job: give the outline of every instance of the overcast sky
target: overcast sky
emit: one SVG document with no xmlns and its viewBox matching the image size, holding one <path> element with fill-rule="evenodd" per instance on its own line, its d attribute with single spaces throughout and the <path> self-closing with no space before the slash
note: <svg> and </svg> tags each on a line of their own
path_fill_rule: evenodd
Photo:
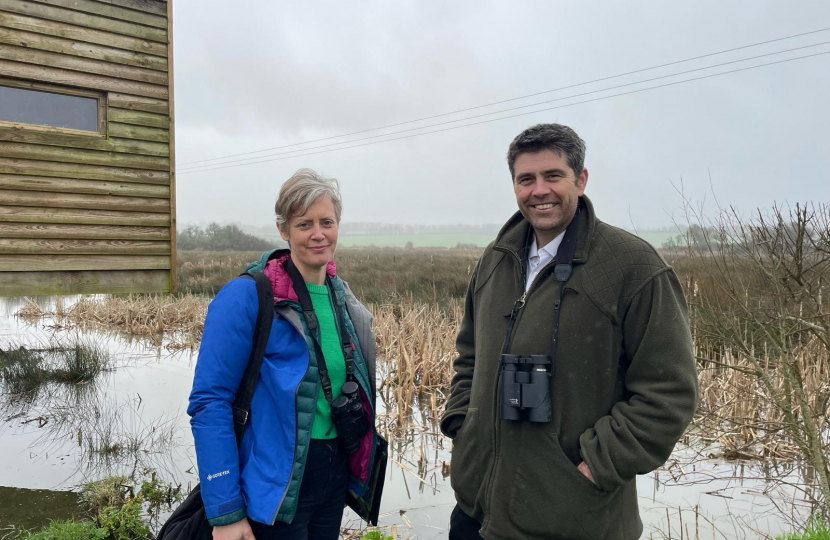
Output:
<svg viewBox="0 0 830 540">
<path fill-rule="evenodd" d="M 715 209 L 713 194 L 721 205 L 736 205 L 743 213 L 779 202 L 830 201 L 830 58 L 829 54 L 562 108 L 571 103 L 830 50 L 828 44 L 605 91 L 598 90 L 736 60 L 830 41 L 830 30 L 799 37 L 394 128 L 205 163 L 217 167 L 224 162 L 249 158 L 272 161 L 192 173 L 192 162 L 326 138 L 501 101 L 711 53 L 830 27 L 830 1 L 589 2 L 513 1 L 278 2 L 253 0 L 235 3 L 201 0 L 174 3 L 177 202 L 179 223 L 234 221 L 259 225 L 274 223 L 273 207 L 280 184 L 300 167 L 310 167 L 340 179 L 344 198 L 344 220 L 415 224 L 502 223 L 517 209 L 504 154 L 512 138 L 523 129 L 539 122 L 559 122 L 574 128 L 587 143 L 588 193 L 603 221 L 626 227 L 650 228 L 671 225 L 683 202 L 675 188 L 682 184 L 687 197 Z M 380 141 L 382 137 L 347 143 L 359 139 L 552 100 L 548 104 L 390 136 L 399 137 L 551 107 L 560 108 L 448 131 L 341 150 L 289 158 L 274 153 L 339 143 L 350 146 Z"/>
</svg>

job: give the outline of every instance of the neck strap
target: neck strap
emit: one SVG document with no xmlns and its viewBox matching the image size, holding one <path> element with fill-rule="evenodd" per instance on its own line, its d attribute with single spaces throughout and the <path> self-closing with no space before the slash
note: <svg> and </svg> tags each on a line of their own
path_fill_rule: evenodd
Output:
<svg viewBox="0 0 830 540">
<path fill-rule="evenodd" d="M 319 323 L 304 279 L 290 257 L 284 267 L 292 283 L 294 291 L 297 296 L 301 306 L 305 320 L 313 341 L 317 360 L 320 379 L 326 401 L 330 406 L 333 400 L 332 386 L 328 373 L 328 369 L 322 349 Z M 347 380 L 353 380 L 355 367 L 352 344 L 345 321 L 345 317 L 340 300 L 337 295 L 330 278 L 326 275 L 326 284 L 330 299 L 333 299 L 337 308 L 334 312 L 335 317 L 339 323 L 339 332 L 346 368 Z"/>
<path fill-rule="evenodd" d="M 555 358 L 557 349 L 559 318 L 560 309 L 565 290 L 565 283 L 571 276 L 577 241 L 579 214 L 579 208 L 565 230 L 564 236 L 557 250 L 553 272 L 556 280 L 560 282 L 559 296 L 554 303 L 554 320 L 552 350 L 552 357 Z M 523 250 L 522 273 L 520 286 L 524 293 L 516 302 L 509 317 L 509 322 L 502 350 L 502 354 L 507 354 L 510 348 L 514 326 L 519 312 L 524 306 L 528 290 L 525 290 L 526 271 L 525 271 L 528 248 L 533 232 L 532 227 Z"/>
<path fill-rule="evenodd" d="M 572 272 L 573 264 L 577 241 L 577 234 L 579 215 L 579 208 L 567 227 L 562 241 L 558 247 L 555 258 L 556 262 L 554 269 L 554 275 L 557 281 L 566 282 L 569 278 Z"/>
</svg>

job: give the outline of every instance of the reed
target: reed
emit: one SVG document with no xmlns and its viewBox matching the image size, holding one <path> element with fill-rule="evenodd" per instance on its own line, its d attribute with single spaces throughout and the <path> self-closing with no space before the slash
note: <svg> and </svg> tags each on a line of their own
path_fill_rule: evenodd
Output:
<svg viewBox="0 0 830 540">
<path fill-rule="evenodd" d="M 804 456 L 796 438 L 784 428 L 793 420 L 800 421 L 804 414 L 816 414 L 819 425 L 830 426 L 830 412 L 826 404 L 830 391 L 830 373 L 826 363 L 816 359 L 828 356 L 828 350 L 822 342 L 815 338 L 792 350 L 791 354 L 800 367 L 804 392 L 807 397 L 806 406 L 797 403 L 787 412 L 776 405 L 776 396 L 785 392 L 789 382 L 783 369 L 774 369 L 777 360 L 767 351 L 760 351 L 760 360 L 767 368 L 767 375 L 772 387 L 767 387 L 755 372 L 755 363 L 745 355 L 732 349 L 720 349 L 711 344 L 702 344 L 699 338 L 695 344 L 697 357 L 702 358 L 699 369 L 700 399 L 693 426 L 698 428 L 695 437 L 710 443 L 715 443 L 721 455 L 733 459 L 774 459 L 797 460 Z"/>
<path fill-rule="evenodd" d="M 75 328 L 84 330 L 99 329 L 110 329 L 149 339 L 159 345 L 166 336 L 168 349 L 196 348 L 200 340 L 209 301 L 206 297 L 190 295 L 175 296 L 151 295 L 130 295 L 128 296 L 93 296 L 83 297 L 66 309 L 60 303 L 53 309 L 45 309 L 38 305 L 36 301 L 29 299 L 15 315 L 31 320 L 33 317 L 50 319 L 50 325 L 59 328 Z"/>
<path fill-rule="evenodd" d="M 451 299 L 444 309 L 434 305 L 415 302 L 392 304 L 370 305 L 374 318 L 374 331 L 376 336 L 380 379 L 379 394 L 383 399 L 395 426 L 402 428 L 410 424 L 410 418 L 416 408 L 422 416 L 420 425 L 435 424 L 438 420 L 453 376 L 452 361 L 455 355 L 454 344 L 463 311 L 463 304 L 457 299 Z"/>
<path fill-rule="evenodd" d="M 94 381 L 99 374 L 111 368 L 112 359 L 108 351 L 98 344 L 88 340 L 82 341 L 78 340 L 67 344 L 52 343 L 38 349 L 13 346 L 4 351 L 0 348 L 0 378 L 11 394 L 24 394 L 33 392 L 50 383 L 75 384 L 86 384 Z"/>
</svg>

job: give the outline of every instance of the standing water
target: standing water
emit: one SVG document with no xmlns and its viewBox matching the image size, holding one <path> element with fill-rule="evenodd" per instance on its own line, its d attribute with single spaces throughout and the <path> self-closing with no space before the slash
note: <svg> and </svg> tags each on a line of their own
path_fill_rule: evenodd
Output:
<svg viewBox="0 0 830 540">
<path fill-rule="evenodd" d="M 164 335 L 146 337 L 96 330 L 62 327 L 50 318 L 26 319 L 15 315 L 27 304 L 24 298 L 0 298 L 0 351 L 23 349 L 39 352 L 48 365 L 48 349 L 70 348 L 79 342 L 103 353 L 100 373 L 79 385 L 51 380 L 22 393 L 5 379 L 0 385 L 0 533 L 9 526 L 36 527 L 52 519 L 75 516 L 78 503 L 73 492 L 87 482 L 114 475 L 139 479 L 155 473 L 159 478 L 187 489 L 198 480 L 192 439 L 185 411 L 198 351 L 174 348 Z M 771 471 L 761 463 L 725 463 L 706 459 L 705 451 L 695 445 L 678 448 L 664 467 L 637 479 L 645 538 L 761 538 L 791 530 L 791 519 L 804 520 L 807 509 L 796 501 L 790 484 L 799 482 L 799 470 Z M 380 410 L 379 419 L 390 439 L 390 454 L 380 522 L 386 532 L 403 538 L 446 539 L 449 516 L 455 501 L 448 477 L 452 443 L 416 408 L 406 426 L 389 426 L 391 417 Z M 44 297 L 34 299 L 42 309 L 68 309 L 77 297 Z M 347 529 L 360 529 L 359 519 L 347 512 L 343 525 Z"/>
</svg>

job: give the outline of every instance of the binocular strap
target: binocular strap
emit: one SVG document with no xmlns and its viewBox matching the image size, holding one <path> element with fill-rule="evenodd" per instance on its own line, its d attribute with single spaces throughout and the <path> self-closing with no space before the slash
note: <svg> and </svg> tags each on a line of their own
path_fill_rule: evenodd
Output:
<svg viewBox="0 0 830 540">
<path fill-rule="evenodd" d="M 305 281 L 293 262 L 289 257 L 285 267 L 301 306 L 305 320 L 311 334 L 317 359 L 321 383 L 326 401 L 331 406 L 333 399 L 332 385 L 328 373 L 328 369 L 322 349 L 319 325 Z M 354 381 L 354 357 L 352 345 L 346 324 L 344 310 L 329 277 L 326 275 L 326 284 L 330 297 L 333 298 L 336 306 L 335 317 L 339 323 L 339 333 L 346 366 L 347 381 Z"/>
<path fill-rule="evenodd" d="M 563 239 L 559 246 L 555 257 L 554 276 L 556 280 L 560 282 L 559 296 L 554 305 L 554 313 L 551 354 L 551 358 L 555 361 L 558 345 L 558 337 L 560 310 L 565 291 L 565 284 L 571 275 L 577 240 L 578 221 L 580 213 L 578 209 L 574 216 L 566 229 Z M 519 310 L 525 305 L 526 291 L 515 303 L 510 315 L 510 319 L 501 354 L 509 354 L 513 331 Z M 525 264 L 524 259 L 522 263 L 522 281 L 520 285 L 524 288 L 526 279 Z M 533 234 L 531 229 L 529 234 Z M 522 251 L 526 253 L 527 249 Z"/>
</svg>

